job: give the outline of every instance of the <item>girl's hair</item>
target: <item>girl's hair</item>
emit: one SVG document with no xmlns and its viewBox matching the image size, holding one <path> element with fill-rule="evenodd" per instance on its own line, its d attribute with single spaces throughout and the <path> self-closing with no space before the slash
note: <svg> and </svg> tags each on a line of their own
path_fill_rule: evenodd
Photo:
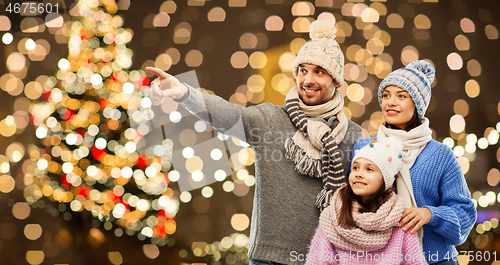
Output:
<svg viewBox="0 0 500 265">
<path fill-rule="evenodd" d="M 360 213 L 369 212 L 376 212 L 378 208 L 390 198 L 393 190 L 392 187 L 386 190 L 384 184 L 380 187 L 376 193 L 374 194 L 364 204 L 360 196 L 356 195 L 353 191 L 348 182 L 344 187 L 340 188 L 339 193 L 340 198 L 342 203 L 342 206 L 338 215 L 338 226 L 348 229 L 349 228 L 357 228 L 358 226 L 353 217 L 352 211 L 353 209 L 352 204 L 355 199 L 361 206 L 359 210 Z"/>
<path fill-rule="evenodd" d="M 408 124 L 404 129 L 405 131 L 409 131 L 417 127 L 421 124 L 421 120 L 419 120 L 418 113 L 416 107 L 415 108 L 414 113 L 412 118 L 408 123 Z M 400 128 L 386 122 L 386 127 L 392 129 L 400 129 Z"/>
</svg>

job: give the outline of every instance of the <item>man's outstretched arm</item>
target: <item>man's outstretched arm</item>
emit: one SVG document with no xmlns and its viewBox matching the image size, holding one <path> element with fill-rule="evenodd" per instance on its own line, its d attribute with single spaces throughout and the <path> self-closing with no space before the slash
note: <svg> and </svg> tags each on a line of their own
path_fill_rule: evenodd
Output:
<svg viewBox="0 0 500 265">
<path fill-rule="evenodd" d="M 270 116 L 270 109 L 261 105 L 246 107 L 236 104 L 230 103 L 219 96 L 204 94 L 197 90 L 182 83 L 176 78 L 160 69 L 147 66 L 146 70 L 157 75 L 159 77 L 151 82 L 150 96 L 152 100 L 159 101 L 165 97 L 173 99 L 179 103 L 189 111 L 200 119 L 205 121 L 218 131 L 227 135 L 249 143 L 251 145 L 260 144 L 259 135 L 266 131 L 271 121 L 268 120 Z M 265 105 L 271 106 L 269 103 Z"/>
</svg>

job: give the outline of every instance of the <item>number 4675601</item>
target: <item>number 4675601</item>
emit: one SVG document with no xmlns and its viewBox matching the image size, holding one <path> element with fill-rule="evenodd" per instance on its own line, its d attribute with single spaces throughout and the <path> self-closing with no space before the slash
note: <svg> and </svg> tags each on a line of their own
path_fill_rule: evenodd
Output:
<svg viewBox="0 0 500 265">
<path fill-rule="evenodd" d="M 9 13 L 20 13 L 28 15 L 35 15 L 45 13 L 50 13 L 54 12 L 58 13 L 58 7 L 59 4 L 57 3 L 53 5 L 50 3 L 45 4 L 41 3 L 35 3 L 31 2 L 29 3 L 13 3 L 15 4 L 10 3 L 6 6 L 6 10 L 5 11 Z"/>
</svg>

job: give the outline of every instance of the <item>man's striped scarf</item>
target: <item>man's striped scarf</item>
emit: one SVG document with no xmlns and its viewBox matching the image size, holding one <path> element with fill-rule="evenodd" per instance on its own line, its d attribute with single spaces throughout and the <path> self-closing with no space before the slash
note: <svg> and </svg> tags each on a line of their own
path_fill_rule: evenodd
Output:
<svg viewBox="0 0 500 265">
<path fill-rule="evenodd" d="M 347 130 L 347 119 L 342 109 L 344 104 L 343 97 L 340 91 L 336 90 L 333 99 L 323 104 L 311 106 L 305 105 L 300 99 L 298 95 L 298 88 L 295 87 L 291 89 L 286 98 L 285 108 L 289 116 L 291 121 L 298 129 L 292 138 L 288 138 L 285 142 L 286 157 L 294 161 L 295 165 L 295 169 L 298 173 L 314 177 L 321 177 L 323 184 L 323 190 L 317 195 L 316 205 L 321 211 L 328 206 L 331 198 L 336 189 L 342 186 L 346 183 L 346 172 L 344 172 L 342 165 L 343 156 L 338 146 L 342 140 Z M 332 129 L 321 119 L 328 119 L 332 117 L 336 118 L 335 122 L 336 126 Z"/>
</svg>

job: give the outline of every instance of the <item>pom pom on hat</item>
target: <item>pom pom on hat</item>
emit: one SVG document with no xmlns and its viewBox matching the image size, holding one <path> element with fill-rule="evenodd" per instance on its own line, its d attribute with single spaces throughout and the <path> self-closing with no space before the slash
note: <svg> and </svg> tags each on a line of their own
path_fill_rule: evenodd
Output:
<svg viewBox="0 0 500 265">
<path fill-rule="evenodd" d="M 382 105 L 382 96 L 384 88 L 390 85 L 394 85 L 401 88 L 409 93 L 416 107 L 419 120 L 423 119 L 431 98 L 431 85 L 435 77 L 435 70 L 429 62 L 422 60 L 416 60 L 404 67 L 393 71 L 382 81 L 378 89 L 378 96 L 379 104 Z"/>
<path fill-rule="evenodd" d="M 430 83 L 432 83 L 434 81 L 435 75 L 435 70 L 432 66 L 431 64 L 426 61 L 422 60 L 415 60 L 406 66 L 406 68 L 408 68 L 417 70 L 425 75 Z"/>
<path fill-rule="evenodd" d="M 353 163 L 357 158 L 365 158 L 371 161 L 376 164 L 383 176 L 386 190 L 392 186 L 394 182 L 396 175 L 400 170 L 403 162 L 402 161 L 403 143 L 396 139 L 389 137 L 375 143 L 371 142 L 357 152 L 356 151 L 353 159 Z M 398 159 L 394 159 L 397 157 Z"/>
<path fill-rule="evenodd" d="M 333 39 L 337 36 L 336 35 L 337 30 L 334 24 L 335 22 L 333 24 L 325 20 L 317 20 L 313 22 L 312 22 L 309 28 L 309 35 L 311 39 L 317 39 L 322 38 Z"/>
</svg>

